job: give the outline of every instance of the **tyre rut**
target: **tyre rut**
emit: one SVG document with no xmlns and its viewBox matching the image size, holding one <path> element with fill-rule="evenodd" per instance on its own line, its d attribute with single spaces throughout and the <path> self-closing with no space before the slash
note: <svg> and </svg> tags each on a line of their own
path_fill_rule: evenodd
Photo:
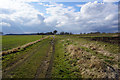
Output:
<svg viewBox="0 0 120 80">
<path fill-rule="evenodd" d="M 51 78 L 51 75 L 53 63 L 55 50 L 55 37 L 53 35 L 53 39 L 51 43 L 52 45 L 52 53 L 51 57 L 48 68 L 46 73 L 45 78 Z"/>
<path fill-rule="evenodd" d="M 48 52 L 41 63 L 36 72 L 35 77 L 34 79 L 43 78 L 51 78 L 51 74 L 52 68 L 54 57 L 55 48 L 54 43 L 55 43 L 54 40 L 55 39 L 53 36 L 53 41 L 52 39 L 50 48 Z"/>
</svg>

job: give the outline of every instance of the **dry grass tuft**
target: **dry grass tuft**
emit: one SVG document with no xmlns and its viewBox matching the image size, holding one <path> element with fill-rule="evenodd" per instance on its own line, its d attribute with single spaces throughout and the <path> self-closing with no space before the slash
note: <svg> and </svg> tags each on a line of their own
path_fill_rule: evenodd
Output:
<svg viewBox="0 0 120 80">
<path fill-rule="evenodd" d="M 79 65 L 79 70 L 83 78 L 119 78 L 117 77 L 118 75 L 117 69 L 116 69 L 111 66 L 107 64 L 102 60 L 95 56 L 94 56 L 90 53 L 85 51 L 78 47 L 73 45 L 69 45 L 67 48 L 68 52 L 70 53 L 69 57 L 75 60 L 78 59 L 76 63 L 73 63 L 70 65 L 74 66 Z M 91 46 L 92 51 L 93 50 L 96 50 L 97 48 L 93 46 Z"/>
</svg>

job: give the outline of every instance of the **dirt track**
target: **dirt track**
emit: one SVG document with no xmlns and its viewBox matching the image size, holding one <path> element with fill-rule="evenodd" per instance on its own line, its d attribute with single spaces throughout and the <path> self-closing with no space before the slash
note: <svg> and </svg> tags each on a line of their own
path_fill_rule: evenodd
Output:
<svg viewBox="0 0 120 80">
<path fill-rule="evenodd" d="M 35 75 L 35 79 L 38 78 L 51 78 L 51 74 L 53 62 L 54 58 L 55 47 L 54 43 L 55 44 L 54 40 L 55 41 L 54 39 L 56 38 L 54 36 L 52 42 L 51 40 L 51 45 L 50 49 L 43 60 L 40 66 L 39 66 Z"/>
<path fill-rule="evenodd" d="M 21 65 L 28 60 L 30 60 L 28 59 L 34 55 L 34 53 L 36 53 L 38 49 L 34 49 L 33 51 L 28 54 L 26 54 L 22 56 L 18 59 L 10 64 L 8 64 L 8 67 L 4 69 L 3 67 L 3 73 L 4 71 L 3 76 L 3 78 L 5 74 L 6 75 L 17 67 Z M 40 45 L 39 48 L 41 47 Z"/>
<path fill-rule="evenodd" d="M 55 37 L 54 36 L 49 38 L 52 38 L 51 41 L 48 42 L 47 40 L 47 42 L 51 44 L 49 45 L 51 46 L 47 47 L 47 50 L 45 56 L 43 56 L 43 57 L 39 64 L 38 63 L 39 67 L 38 65 L 36 72 L 34 76 L 35 79 L 40 78 L 50 78 L 51 77 L 51 73 L 52 67 L 54 57 L 55 45 L 54 47 L 55 42 L 54 44 Z M 11 75 L 12 77 L 12 73 L 10 72 L 14 72 L 14 70 L 21 66 L 22 65 L 23 65 L 29 62 L 30 58 L 34 56 L 44 44 L 45 45 L 47 44 L 45 43 L 42 45 L 37 45 L 35 49 L 34 47 L 31 52 L 31 49 L 30 51 L 28 50 L 27 54 L 23 54 L 25 55 L 19 57 L 18 59 L 7 65 L 7 67 L 3 69 L 3 78 L 7 78 Z"/>
<path fill-rule="evenodd" d="M 55 50 L 55 37 L 53 35 L 53 40 L 51 42 L 52 48 L 52 52 L 51 59 L 50 59 L 48 68 L 46 74 L 45 78 L 51 78 L 51 74 L 53 63 Z"/>
</svg>

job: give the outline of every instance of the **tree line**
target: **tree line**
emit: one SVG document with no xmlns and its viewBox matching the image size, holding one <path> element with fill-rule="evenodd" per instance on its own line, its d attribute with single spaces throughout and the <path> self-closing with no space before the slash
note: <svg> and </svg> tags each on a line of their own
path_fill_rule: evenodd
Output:
<svg viewBox="0 0 120 80">
<path fill-rule="evenodd" d="M 39 33 L 40 32 L 36 33 L 23 34 L 5 34 L 2 32 L 0 32 L 0 35 L 72 35 L 74 33 L 70 32 L 64 32 L 64 31 L 57 33 L 59 31 L 55 30 L 52 32 L 45 32 L 45 33 L 43 32 Z M 78 33 L 81 34 L 108 34 L 104 32 L 91 32 L 89 33 Z M 120 32 L 115 32 L 118 34 L 120 34 Z M 109 32 L 109 34 L 110 34 L 110 33 Z"/>
<path fill-rule="evenodd" d="M 59 31 L 55 30 L 52 32 L 41 33 L 37 33 L 37 35 L 72 35 L 72 33 L 70 32 L 63 32 L 63 31 L 59 33 L 56 33 Z"/>
</svg>

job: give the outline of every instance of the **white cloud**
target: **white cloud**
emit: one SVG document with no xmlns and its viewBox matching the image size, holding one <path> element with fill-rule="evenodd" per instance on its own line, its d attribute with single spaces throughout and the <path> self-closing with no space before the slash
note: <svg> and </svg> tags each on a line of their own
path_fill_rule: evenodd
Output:
<svg viewBox="0 0 120 80">
<path fill-rule="evenodd" d="M 112 20 L 116 17 L 115 16 L 114 14 L 112 14 L 108 15 L 105 19 L 106 20 Z M 117 15 L 117 14 L 116 13 L 116 15 Z"/>
<path fill-rule="evenodd" d="M 116 2 L 120 1 L 120 0 L 103 0 L 103 2 Z"/>
<path fill-rule="evenodd" d="M 118 12 L 117 5 L 110 3 L 105 4 L 103 3 L 99 3 L 95 1 L 94 3 L 88 2 L 90 3 L 86 3 L 86 4 L 81 6 L 81 8 L 80 12 L 76 12 L 75 13 L 74 8 L 70 9 L 66 8 L 64 5 L 60 6 L 60 4 L 55 4 L 55 7 L 48 6 L 50 7 L 46 9 L 47 13 L 51 15 L 50 17 L 49 15 L 49 17 L 45 19 L 45 23 L 49 25 L 50 27 L 51 25 L 56 27 L 58 27 L 56 28 L 62 31 L 69 31 L 78 33 L 81 32 L 96 31 L 98 30 L 103 31 L 101 30 L 106 31 L 104 30 L 109 31 L 110 28 L 116 28 L 111 26 L 118 23 L 114 23 L 117 19 L 118 15 L 117 17 Z M 54 25 L 52 25 L 53 23 Z"/>
<path fill-rule="evenodd" d="M 117 28 L 119 26 L 112 26 L 112 28 Z"/>
<path fill-rule="evenodd" d="M 8 24 L 10 23 L 0 22 L 0 26 L 3 27 L 3 26 L 10 27 L 12 25 Z"/>
<path fill-rule="evenodd" d="M 75 5 L 78 7 L 82 7 L 84 5 L 79 4 Z"/>
<path fill-rule="evenodd" d="M 44 18 L 44 14 L 40 12 L 31 5 L 28 3 L 32 2 L 36 2 L 39 0 L 4 0 L 0 1 L 0 10 L 3 12 L 0 12 L 0 19 L 5 22 L 10 24 L 11 26 L 15 26 L 21 28 L 19 27 L 23 28 L 24 31 L 24 28 L 28 26 L 29 27 L 28 23 L 29 24 L 31 24 L 30 28 L 31 26 L 32 28 L 34 24 L 35 26 L 36 22 L 37 24 L 41 24 L 41 22 L 43 22 L 42 18 Z M 4 30 L 3 28 L 3 31 L 8 29 L 9 28 L 5 28 Z M 40 17 L 41 15 L 41 19 Z"/>
<path fill-rule="evenodd" d="M 43 5 L 43 3 L 38 3 L 39 5 Z"/>
<path fill-rule="evenodd" d="M 37 4 L 42 5 L 46 7 L 46 13 L 48 14 L 47 16 L 40 12 L 39 11 L 38 9 L 34 9 L 36 8 L 28 3 L 33 2 L 40 2 L 37 0 L 2 0 L 0 4 L 0 11 L 2 8 L 2 12 L 0 12 L 0 19 L 2 19 L 4 25 L 12 26 L 10 27 L 12 28 L 5 27 L 4 26 L 3 31 L 9 32 L 10 30 L 12 31 L 10 32 L 15 32 L 15 29 L 17 29 L 16 31 L 20 30 L 24 32 L 31 32 L 50 31 L 54 29 L 58 29 L 60 31 L 68 31 L 78 33 L 82 32 L 97 31 L 97 30 L 104 31 L 110 31 L 107 29 L 116 28 L 118 22 L 117 17 L 118 19 L 117 13 L 118 15 L 118 9 L 116 4 L 108 3 L 98 3 L 97 1 L 93 2 L 94 3 L 89 2 L 83 5 L 79 4 L 78 4 L 75 6 L 82 8 L 78 11 L 75 11 L 75 10 L 74 6 L 66 6 L 62 4 L 53 3 L 49 5 L 48 4 L 40 3 Z"/>
<path fill-rule="evenodd" d="M 13 11 L 13 14 L 10 15 L 11 18 L 26 17 L 25 18 L 27 17 L 28 19 L 28 17 L 32 18 L 36 16 L 36 14 L 43 14 L 38 11 L 39 10 L 34 9 L 34 7 L 29 4 L 25 2 L 24 1 L 24 0 L 22 1 L 24 2 L 20 2 L 23 0 L 18 1 L 20 0 L 2 0 L 1 4 L 0 2 L 0 7 L 2 10 L 7 9 Z M 33 0 L 29 0 L 31 1 Z M 28 15 L 29 15 L 30 16 L 28 16 Z"/>
</svg>

